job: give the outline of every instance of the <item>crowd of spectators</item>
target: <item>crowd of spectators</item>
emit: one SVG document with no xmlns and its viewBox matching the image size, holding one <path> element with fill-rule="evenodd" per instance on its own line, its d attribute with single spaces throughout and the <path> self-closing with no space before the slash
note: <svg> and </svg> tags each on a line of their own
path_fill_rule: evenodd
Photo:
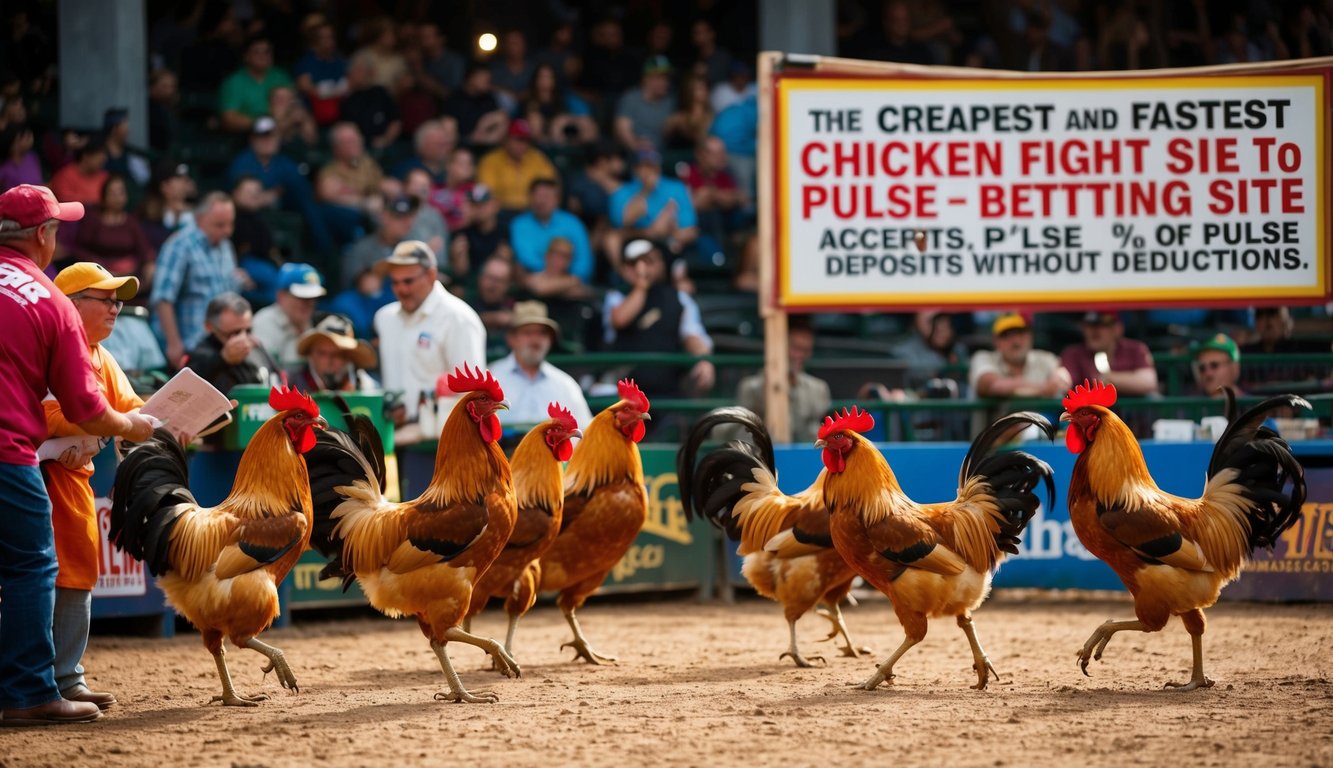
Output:
<svg viewBox="0 0 1333 768">
<path fill-rule="evenodd" d="M 0 191 L 22 183 L 46 183 L 61 200 L 84 202 L 87 219 L 61 229 L 54 268 L 86 260 L 141 281 L 139 297 L 171 369 L 217 332 L 209 303 L 226 297 L 214 321 L 243 316 L 237 297 L 249 303 L 258 342 L 277 366 L 319 379 L 302 346 L 336 347 L 336 335 L 308 336 L 327 313 L 335 313 L 356 338 L 383 349 L 376 316 L 389 305 L 433 301 L 434 290 L 405 300 L 388 267 L 403 242 L 420 242 L 443 294 L 480 318 L 487 358 L 506 352 L 514 302 L 542 301 L 557 332 L 557 350 L 712 351 L 707 307 L 757 289 L 755 5 L 694 2 L 679 7 L 545 4 L 499 33 L 494 53 L 474 48 L 477 19 L 458 19 L 443 6 L 410 2 L 390 16 L 335 2 L 307 14 L 290 4 L 199 0 L 160 8 L 149 2 L 148 146 L 135 147 L 125 106 L 108 103 L 97 130 L 61 125 L 53 106 L 58 87 L 54 20 L 12 11 L 13 44 L 0 57 Z M 848 0 L 837 4 L 837 53 L 851 57 L 1035 71 L 1177 66 L 1320 55 L 1333 51 L 1333 19 L 1322 5 L 1172 0 L 1139 14 L 1140 4 L 1012 0 L 956 5 L 930 0 Z M 1019 367 L 1018 356 L 1032 357 L 1033 322 L 989 335 L 994 315 L 922 313 L 897 319 L 881 351 L 909 366 L 904 380 L 889 387 L 871 381 L 859 392 L 882 397 L 993 396 L 1060 389 L 1064 381 L 1098 373 L 1134 396 L 1163 391 L 1148 347 L 1127 337 L 1124 317 L 1105 313 L 1070 317 L 1083 339 L 1056 337 L 1064 354 Z M 1201 313 L 1165 352 L 1188 353 L 1188 343 L 1223 329 L 1240 343 L 1237 353 L 1328 352 L 1327 346 L 1294 338 L 1290 311 Z M 706 394 L 719 382 L 710 366 L 635 371 L 661 394 Z M 318 279 L 321 295 L 293 298 L 294 266 Z M 264 338 L 262 319 L 282 317 L 282 343 Z M 1290 379 L 1322 376 L 1308 365 L 1281 372 Z M 418 404 L 409 392 L 403 406 L 410 415 Z"/>
</svg>

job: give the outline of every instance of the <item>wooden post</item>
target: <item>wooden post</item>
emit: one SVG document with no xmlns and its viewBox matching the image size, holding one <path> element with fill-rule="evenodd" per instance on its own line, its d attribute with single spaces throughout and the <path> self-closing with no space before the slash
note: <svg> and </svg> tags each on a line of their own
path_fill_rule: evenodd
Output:
<svg viewBox="0 0 1333 768">
<path fill-rule="evenodd" d="M 789 367 L 786 313 L 774 306 L 778 275 L 776 270 L 775 169 L 773 156 L 775 103 L 773 75 L 783 56 L 776 52 L 761 52 L 758 59 L 759 112 L 757 154 L 757 194 L 759 229 L 759 286 L 760 314 L 763 324 L 766 425 L 774 443 L 791 443 L 789 392 Z"/>
</svg>

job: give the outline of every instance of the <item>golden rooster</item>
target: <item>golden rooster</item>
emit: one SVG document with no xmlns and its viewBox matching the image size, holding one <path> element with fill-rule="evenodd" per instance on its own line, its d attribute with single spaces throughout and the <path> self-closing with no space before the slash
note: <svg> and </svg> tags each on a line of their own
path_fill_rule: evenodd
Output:
<svg viewBox="0 0 1333 768">
<path fill-rule="evenodd" d="M 260 427 L 241 456 L 231 494 L 215 508 L 200 507 L 188 488 L 188 466 L 184 450 L 172 434 L 160 428 L 150 440 L 133 448 L 117 470 L 110 521 L 110 537 L 122 550 L 145 562 L 172 606 L 200 630 L 205 646 L 214 657 L 224 693 L 213 699 L 227 706 L 255 706 L 265 695 L 246 697 L 236 694 L 225 660 L 223 638 L 229 638 L 236 647 L 253 649 L 270 659 L 264 673 L 274 670 L 282 687 L 297 690 L 297 681 L 282 651 L 256 639 L 280 613 L 277 585 L 286 577 L 308 544 L 312 521 L 312 506 L 304 454 L 316 443 L 313 428 L 327 427 L 312 399 L 294 391 L 273 389 L 268 403 L 279 412 Z"/>
<path fill-rule="evenodd" d="M 1033 424 L 1052 437 L 1055 428 L 1041 415 L 1026 412 L 1008 415 L 996 421 L 975 439 L 960 468 L 958 498 L 948 502 L 919 505 L 904 494 L 890 466 L 876 447 L 859 433 L 873 428 L 873 416 L 854 407 L 824 421 L 815 445 L 823 449 L 822 457 L 827 473 L 824 484 L 824 502 L 831 514 L 830 530 L 834 546 L 859 575 L 889 597 L 906 636 L 895 652 L 860 686 L 869 691 L 894 678 L 893 667 L 903 654 L 926 637 L 928 616 L 955 616 L 971 647 L 978 682 L 972 688 L 986 689 L 991 673 L 999 677 L 977 639 L 971 614 L 988 595 L 992 575 L 1007 552 L 1016 554 L 1019 536 L 1041 503 L 1033 489 L 1044 480 L 1050 504 L 1055 499 L 1051 467 L 1022 451 L 998 452 L 994 450 Z"/>
<path fill-rule="evenodd" d="M 415 500 L 399 503 L 386 501 L 379 435 L 362 417 L 353 417 L 352 436 L 329 429 L 310 453 L 312 493 L 315 499 L 315 529 L 310 543 L 332 561 L 326 572 L 355 578 L 374 607 L 389 616 L 414 616 L 440 663 L 451 691 L 436 694 L 436 700 L 494 703 L 499 697 L 490 691 L 470 692 L 464 687 L 447 654 L 446 645 L 451 640 L 477 646 L 488 652 L 506 676 L 519 676 L 520 668 L 497 641 L 469 634 L 460 626 L 471 602 L 473 589 L 508 541 L 515 525 L 516 505 L 510 466 L 497 443 L 502 429 L 495 411 L 507 408 L 502 389 L 490 373 L 462 367 L 445 379 L 452 392 L 463 394 L 444 424 L 438 445 L 433 477 L 427 489 Z"/>
<path fill-rule="evenodd" d="M 791 645 L 778 659 L 790 657 L 798 667 L 811 667 L 810 660 L 824 661 L 823 656 L 804 657 L 797 648 L 796 621 L 822 602 L 827 609 L 816 611 L 832 623 L 830 640 L 840 636 L 847 642 L 840 652 L 853 658 L 867 651 L 852 644 L 839 604 L 848 594 L 856 574 L 834 547 L 829 528 L 829 511 L 824 505 L 825 469 L 807 489 L 789 497 L 778 488 L 771 439 L 759 416 L 746 408 L 732 406 L 710 410 L 692 429 L 677 455 L 677 471 L 685 514 L 692 519 L 696 511 L 740 543 L 737 552 L 744 557 L 741 574 L 761 594 L 782 604 L 789 627 Z M 744 426 L 754 438 L 755 445 L 735 440 L 708 454 L 695 468 L 698 451 L 715 427 L 731 424 Z"/>
<path fill-rule="evenodd" d="M 1125 630 L 1160 631 L 1172 615 L 1179 615 L 1192 641 L 1192 677 L 1185 684 L 1169 682 L 1166 686 L 1186 691 L 1214 685 L 1203 672 L 1202 636 L 1206 623 L 1203 609 L 1214 605 L 1223 586 L 1235 580 L 1256 546 L 1271 547 L 1280 535 L 1299 519 L 1305 496 L 1303 469 L 1284 440 L 1261 422 L 1276 409 L 1312 406 L 1300 397 L 1289 395 L 1270 398 L 1233 420 L 1213 448 L 1202 498 L 1181 498 L 1162 491 L 1150 475 L 1139 444 L 1126 424 L 1109 409 L 1117 401 L 1114 385 L 1084 382 L 1064 398 L 1067 449 L 1077 454 L 1067 498 L 1071 521 L 1081 543 L 1114 570 L 1134 598 L 1136 620 L 1107 621 L 1094 632 L 1077 655 L 1085 676 L 1090 659 L 1099 659 L 1114 633 Z"/>
<path fill-rule="evenodd" d="M 560 529 L 564 502 L 563 479 L 563 462 L 568 461 L 573 451 L 572 438 L 581 438 L 582 434 L 572 413 L 557 402 L 548 405 L 549 419 L 536 425 L 517 446 L 510 461 L 514 482 L 518 512 L 517 521 L 504 549 L 474 587 L 465 627 L 469 627 L 472 618 L 481 612 L 491 597 L 504 596 L 508 622 L 505 649 L 512 655 L 514 634 L 518 620 L 532 608 L 536 600 L 538 571 L 533 563 L 549 549 Z"/>
<path fill-rule="evenodd" d="M 562 644 L 561 648 L 572 647 L 578 656 L 593 664 L 616 661 L 592 649 L 581 629 L 575 614 L 629 549 L 647 519 L 648 503 L 641 459 L 637 444 L 644 437 L 650 404 L 645 395 L 632 380 L 620 380 L 618 390 L 621 399 L 594 417 L 568 463 L 565 476 L 563 515 L 559 534 L 550 548 L 538 561 L 540 591 L 559 591 L 557 602 L 574 634 L 573 641 Z"/>
</svg>

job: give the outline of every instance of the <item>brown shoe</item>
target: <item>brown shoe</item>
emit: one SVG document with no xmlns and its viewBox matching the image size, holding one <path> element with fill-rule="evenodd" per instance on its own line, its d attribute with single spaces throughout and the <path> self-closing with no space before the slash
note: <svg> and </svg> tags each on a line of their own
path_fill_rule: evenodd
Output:
<svg viewBox="0 0 1333 768">
<path fill-rule="evenodd" d="M 87 702 L 94 704 L 101 710 L 105 710 L 117 702 L 113 693 L 93 691 L 83 684 L 78 684 L 67 689 L 61 693 L 62 697 L 71 701 Z"/>
<path fill-rule="evenodd" d="M 96 705 L 88 702 L 74 701 L 61 698 L 52 702 L 28 708 L 6 708 L 0 712 L 0 726 L 28 726 L 73 723 L 91 722 L 101 717 L 101 712 Z"/>
</svg>

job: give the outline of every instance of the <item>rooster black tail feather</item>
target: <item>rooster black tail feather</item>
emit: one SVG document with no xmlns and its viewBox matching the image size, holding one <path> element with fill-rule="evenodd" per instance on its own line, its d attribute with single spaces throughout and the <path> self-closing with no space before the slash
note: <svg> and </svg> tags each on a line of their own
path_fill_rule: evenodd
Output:
<svg viewBox="0 0 1333 768">
<path fill-rule="evenodd" d="M 751 469 L 761 466 L 775 473 L 775 461 L 771 438 L 759 416 L 748 409 L 736 405 L 711 410 L 696 422 L 678 451 L 676 465 L 682 503 L 687 519 L 693 519 L 696 513 L 706 517 L 715 524 L 731 533 L 730 504 L 744 495 L 739 489 L 740 485 L 753 480 Z M 709 455 L 695 467 L 699 452 L 714 428 L 722 425 L 741 425 L 752 435 L 754 445 L 733 441 Z M 734 487 L 735 498 L 725 502 L 726 493 L 718 496 L 719 489 Z M 711 500 L 706 511 L 704 503 Z"/>
<path fill-rule="evenodd" d="M 1052 468 L 1043 461 L 1023 451 L 997 452 L 1000 447 L 1033 424 L 1041 429 L 1048 439 L 1053 439 L 1056 429 L 1044 416 L 1031 412 L 1022 412 L 1002 417 L 985 429 L 974 441 L 960 468 L 960 488 L 972 477 L 982 477 L 990 487 L 995 500 L 995 516 L 999 526 L 993 537 L 999 550 L 1016 555 L 1022 533 L 1040 505 L 1040 499 L 1035 491 L 1039 483 L 1045 483 L 1048 508 L 1054 504 L 1055 492 Z"/>
<path fill-rule="evenodd" d="M 109 539 L 128 554 L 145 562 L 151 574 L 158 577 L 170 570 L 169 553 L 172 530 L 186 507 L 197 503 L 188 486 L 188 464 L 184 450 L 175 437 L 164 429 L 157 429 L 150 439 L 134 447 L 117 468 L 110 516 Z"/>
</svg>

